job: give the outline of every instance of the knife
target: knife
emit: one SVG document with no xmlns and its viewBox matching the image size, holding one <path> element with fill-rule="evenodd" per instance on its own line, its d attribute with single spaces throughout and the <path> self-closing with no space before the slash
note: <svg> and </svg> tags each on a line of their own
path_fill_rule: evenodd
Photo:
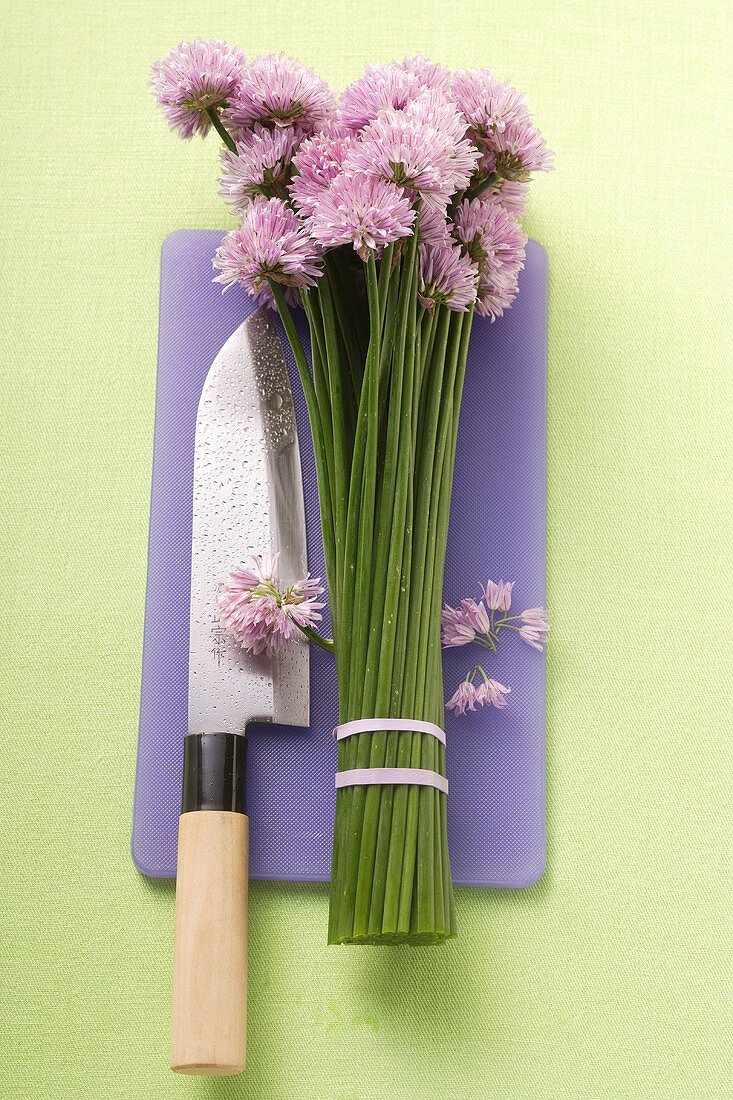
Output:
<svg viewBox="0 0 733 1100">
<path fill-rule="evenodd" d="M 280 553 L 279 572 L 286 585 L 307 574 L 304 502 L 296 423 L 290 384 L 279 335 L 271 312 L 263 306 L 236 330 L 218 354 L 209 371 L 198 406 L 195 439 L 188 698 L 188 734 L 185 738 L 182 810 L 179 824 L 172 1008 L 171 1069 L 181 1073 L 222 1076 L 243 1071 L 246 1058 L 248 824 L 246 801 L 246 727 L 253 720 L 299 726 L 309 725 L 309 649 L 306 642 L 272 658 L 245 653 L 219 626 L 214 612 L 217 593 L 228 572 L 252 554 Z"/>
</svg>

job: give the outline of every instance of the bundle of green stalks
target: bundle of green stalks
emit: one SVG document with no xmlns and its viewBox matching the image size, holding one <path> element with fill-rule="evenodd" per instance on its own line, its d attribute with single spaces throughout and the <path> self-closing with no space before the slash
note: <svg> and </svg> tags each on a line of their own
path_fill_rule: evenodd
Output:
<svg viewBox="0 0 733 1100">
<path fill-rule="evenodd" d="M 317 470 L 338 679 L 341 723 L 364 718 L 400 718 L 444 724 L 444 703 L 440 636 L 443 578 L 459 413 L 473 311 L 458 312 L 436 303 L 426 310 L 418 299 L 418 232 L 407 240 L 388 246 L 378 261 L 372 251 L 366 263 L 354 263 L 351 249 L 330 251 L 316 289 L 300 291 L 310 328 L 312 372 L 279 283 L 269 283 L 296 358 L 309 410 Z M 339 788 L 336 799 L 328 938 L 330 944 L 438 944 L 456 934 L 448 845 L 445 793 L 431 786 L 385 784 Z M 339 742 L 338 770 L 359 768 L 422 768 L 445 775 L 445 746 L 433 736 L 393 730 L 357 734 Z"/>
</svg>

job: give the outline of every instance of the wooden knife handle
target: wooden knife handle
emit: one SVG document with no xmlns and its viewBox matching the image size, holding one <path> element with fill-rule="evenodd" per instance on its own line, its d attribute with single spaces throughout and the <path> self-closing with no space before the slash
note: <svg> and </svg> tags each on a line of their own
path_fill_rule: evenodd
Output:
<svg viewBox="0 0 733 1100">
<path fill-rule="evenodd" d="M 208 810 L 181 814 L 179 828 L 172 1012 L 171 1068 L 179 1073 L 206 1075 L 239 1074 L 245 1067 L 246 1051 L 248 860 L 248 817 L 241 813 Z"/>
<path fill-rule="evenodd" d="M 248 818 L 246 814 L 246 736 L 232 733 L 190 734 L 184 738 L 183 797 L 179 827 L 172 1013 L 171 1068 L 177 1072 L 202 1075 L 225 1075 L 239 1073 L 245 1068 L 246 1046 L 248 875 Z"/>
</svg>

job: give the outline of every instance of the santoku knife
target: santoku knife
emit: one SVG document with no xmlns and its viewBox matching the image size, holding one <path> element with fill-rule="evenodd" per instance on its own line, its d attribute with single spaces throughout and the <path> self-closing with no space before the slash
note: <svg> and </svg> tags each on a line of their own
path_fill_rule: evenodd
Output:
<svg viewBox="0 0 733 1100">
<path fill-rule="evenodd" d="M 243 1071 L 246 1057 L 248 822 L 246 811 L 246 725 L 252 721 L 270 721 L 302 727 L 309 724 L 309 648 L 305 642 L 274 658 L 246 654 L 221 629 L 214 614 L 218 589 L 230 570 L 252 554 L 279 553 L 279 574 L 286 585 L 307 574 L 303 491 L 294 408 L 283 351 L 272 313 L 262 307 L 236 330 L 218 354 L 209 371 L 199 403 L 195 439 L 189 668 L 189 731 L 184 741 L 184 774 L 182 811 L 179 824 L 171 1053 L 171 1068 L 182 1073 L 221 1075 Z"/>
</svg>

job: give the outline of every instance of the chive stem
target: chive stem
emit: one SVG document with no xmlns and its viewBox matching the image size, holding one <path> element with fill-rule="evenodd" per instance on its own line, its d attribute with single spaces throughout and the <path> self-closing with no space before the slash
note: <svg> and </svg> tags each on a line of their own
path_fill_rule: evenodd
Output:
<svg viewBox="0 0 733 1100">
<path fill-rule="evenodd" d="M 207 107 L 206 113 L 211 123 L 225 145 L 230 152 L 236 152 L 237 148 L 236 143 L 224 125 L 219 114 L 218 108 L 214 107 Z"/>
</svg>

